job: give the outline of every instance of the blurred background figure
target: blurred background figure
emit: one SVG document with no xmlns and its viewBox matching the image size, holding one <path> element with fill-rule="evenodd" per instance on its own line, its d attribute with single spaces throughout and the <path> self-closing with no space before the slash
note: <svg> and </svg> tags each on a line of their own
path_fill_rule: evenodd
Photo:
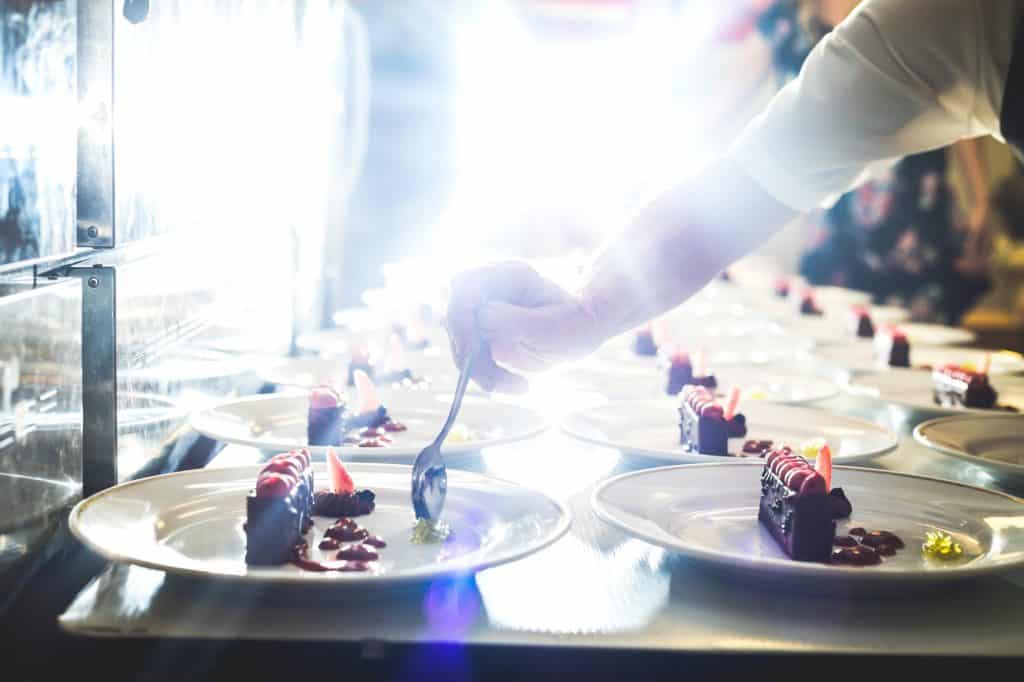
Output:
<svg viewBox="0 0 1024 682">
<path fill-rule="evenodd" d="M 990 185 L 982 141 L 967 140 L 951 147 L 908 157 L 889 167 L 880 167 L 864 184 L 839 199 L 832 207 L 811 218 L 814 225 L 811 247 L 800 260 L 800 272 L 811 284 L 834 284 L 870 291 L 877 301 L 907 305 L 916 319 L 941 321 L 956 324 L 990 286 L 989 265 L 991 241 L 989 229 Z M 759 25 L 773 40 L 776 68 L 782 80 L 794 76 L 810 49 L 858 6 L 858 0 L 780 0 L 764 11 Z"/>
</svg>

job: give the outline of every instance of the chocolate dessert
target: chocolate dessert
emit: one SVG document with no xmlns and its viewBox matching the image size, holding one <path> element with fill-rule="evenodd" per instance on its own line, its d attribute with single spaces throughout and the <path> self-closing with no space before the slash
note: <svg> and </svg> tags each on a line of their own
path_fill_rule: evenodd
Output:
<svg viewBox="0 0 1024 682">
<path fill-rule="evenodd" d="M 712 455 L 728 455 L 728 437 L 741 437 L 746 434 L 745 418 L 738 414 L 734 416 L 727 415 L 725 410 L 715 399 L 708 389 L 702 386 L 690 385 L 683 388 L 680 409 L 680 443 L 690 451 Z"/>
<path fill-rule="evenodd" d="M 698 385 L 713 389 L 717 387 L 717 381 L 714 375 L 706 372 L 700 376 L 694 376 L 694 368 L 688 353 L 680 352 L 672 356 L 668 370 L 668 379 L 666 389 L 667 395 L 678 395 L 686 385 Z"/>
<path fill-rule="evenodd" d="M 761 473 L 761 493 L 758 518 L 789 558 L 800 561 L 829 561 L 832 552 L 835 525 L 826 478 L 805 459 L 785 447 L 773 451 L 767 457 Z"/>
<path fill-rule="evenodd" d="M 882 366 L 903 367 L 910 367 L 910 345 L 905 333 L 897 329 L 889 328 L 876 334 L 874 345 L 876 363 Z"/>
<path fill-rule="evenodd" d="M 851 327 L 856 336 L 862 338 L 873 338 L 875 334 L 875 328 L 867 308 L 856 306 L 852 308 L 850 313 Z"/>
<path fill-rule="evenodd" d="M 312 524 L 312 505 L 313 473 L 306 451 L 295 451 L 286 455 L 279 455 L 270 460 L 258 475 L 256 486 L 247 496 L 246 507 L 247 517 L 244 528 L 246 536 L 246 563 L 252 565 L 276 565 L 285 563 L 293 557 L 295 547 Z"/>
<path fill-rule="evenodd" d="M 955 365 L 949 364 L 932 370 L 933 390 L 933 397 L 936 404 L 945 407 L 962 407 L 990 409 L 996 406 L 997 394 L 991 385 L 987 374 L 966 369 Z"/>
<path fill-rule="evenodd" d="M 345 402 L 337 392 L 328 387 L 321 387 L 313 389 L 310 397 L 307 421 L 307 442 L 313 446 L 337 446 L 341 444 L 345 429 L 346 413 Z"/>
<path fill-rule="evenodd" d="M 329 489 L 316 491 L 312 500 L 312 512 L 318 516 L 341 517 L 352 517 L 370 514 L 375 509 L 375 494 L 369 490 L 356 490 L 353 480 L 344 467 L 334 450 L 327 450 L 326 458 L 330 484 Z"/>
<path fill-rule="evenodd" d="M 657 356 L 658 348 L 654 340 L 653 333 L 649 326 L 637 331 L 634 343 L 634 351 L 637 355 L 646 356 Z"/>
<path fill-rule="evenodd" d="M 806 315 L 819 316 L 823 315 L 823 311 L 817 306 L 814 296 L 812 292 L 805 292 L 802 297 L 800 302 L 799 311 L 801 315 Z"/>
</svg>

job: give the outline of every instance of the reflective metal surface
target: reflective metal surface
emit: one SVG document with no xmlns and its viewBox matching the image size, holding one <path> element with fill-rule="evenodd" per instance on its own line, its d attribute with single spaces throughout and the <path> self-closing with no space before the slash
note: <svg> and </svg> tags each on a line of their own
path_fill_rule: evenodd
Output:
<svg viewBox="0 0 1024 682">
<path fill-rule="evenodd" d="M 0 267 L 67 254 L 75 249 L 74 218 L 76 105 L 75 0 L 44 2 L 0 2 Z"/>
<path fill-rule="evenodd" d="M 310 591 L 242 591 L 229 583 L 179 580 L 151 570 L 112 565 L 83 591 L 60 619 L 63 628 L 81 635 L 107 636 L 407 642 L 603 647 L 661 651 L 867 653 L 955 655 L 1017 655 L 1024 650 L 1024 575 L 959 583 L 955 590 L 812 594 L 714 571 L 623 534 L 595 518 L 588 501 L 595 483 L 612 475 L 657 464 L 572 440 L 554 431 L 537 439 L 449 459 L 449 466 L 483 472 L 531 486 L 569 503 L 575 518 L 569 535 L 532 557 L 478 574 L 474 579 L 432 584 L 411 592 L 356 595 L 321 589 Z M 949 458 L 917 446 L 902 429 L 900 449 L 874 462 L 877 466 L 996 486 Z M 843 397 L 827 405 L 827 409 L 889 422 L 888 410 Z M 252 460 L 256 453 L 230 446 L 213 462 L 228 465 Z M 573 404 L 585 397 L 562 394 L 545 400 Z"/>
</svg>

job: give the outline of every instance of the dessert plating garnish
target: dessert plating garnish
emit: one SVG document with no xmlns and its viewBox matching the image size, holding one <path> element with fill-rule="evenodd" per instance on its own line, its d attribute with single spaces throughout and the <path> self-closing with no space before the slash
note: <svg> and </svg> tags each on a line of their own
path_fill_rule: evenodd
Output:
<svg viewBox="0 0 1024 682">
<path fill-rule="evenodd" d="M 926 539 L 922 546 L 922 551 L 926 556 L 945 560 L 956 559 L 963 556 L 963 550 L 960 544 L 956 543 L 951 535 L 941 531 L 930 531 L 926 533 Z"/>
<path fill-rule="evenodd" d="M 431 521 L 424 518 L 420 518 L 413 529 L 411 540 L 414 544 L 434 544 L 443 542 L 452 537 L 452 531 L 449 525 L 442 521 Z"/>
</svg>

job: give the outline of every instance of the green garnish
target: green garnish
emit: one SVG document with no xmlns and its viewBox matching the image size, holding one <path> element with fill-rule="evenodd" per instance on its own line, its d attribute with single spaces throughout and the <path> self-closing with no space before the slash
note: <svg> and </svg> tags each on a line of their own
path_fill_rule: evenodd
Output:
<svg viewBox="0 0 1024 682">
<path fill-rule="evenodd" d="M 452 532 L 449 525 L 441 521 L 430 521 L 424 518 L 420 518 L 417 522 L 413 530 L 411 541 L 415 544 L 434 544 L 443 542 L 451 537 Z"/>
<path fill-rule="evenodd" d="M 954 542 L 952 536 L 946 533 L 939 531 L 930 531 L 926 533 L 926 539 L 922 546 L 922 552 L 927 556 L 945 560 L 960 558 L 963 554 L 963 550 L 960 544 Z"/>
</svg>

